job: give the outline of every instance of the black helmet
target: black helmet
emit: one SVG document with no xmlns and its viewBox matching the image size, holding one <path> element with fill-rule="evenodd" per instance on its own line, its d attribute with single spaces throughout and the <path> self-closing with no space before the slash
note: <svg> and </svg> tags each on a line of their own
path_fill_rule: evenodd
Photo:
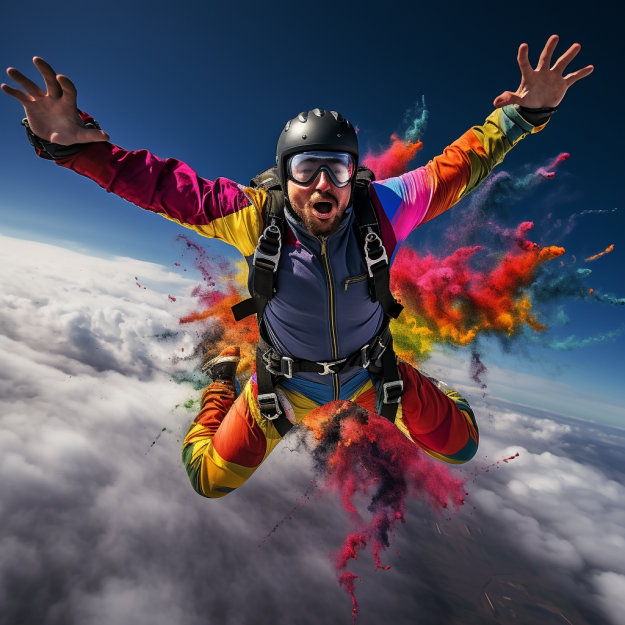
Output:
<svg viewBox="0 0 625 625">
<path fill-rule="evenodd" d="M 276 163 L 281 184 L 286 196 L 287 184 L 287 176 L 286 167 L 289 156 L 297 153 L 316 150 L 323 151 L 338 151 L 350 153 L 355 158 L 355 171 L 357 171 L 359 154 L 357 134 L 351 123 L 335 111 L 331 111 L 317 108 L 310 111 L 301 113 L 296 117 L 288 121 L 280 135 L 277 146 Z M 357 179 L 354 174 L 353 180 Z"/>
</svg>

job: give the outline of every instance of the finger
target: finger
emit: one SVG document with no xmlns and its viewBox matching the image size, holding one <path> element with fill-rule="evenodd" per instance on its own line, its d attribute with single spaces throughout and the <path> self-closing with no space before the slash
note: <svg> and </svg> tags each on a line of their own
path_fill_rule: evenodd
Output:
<svg viewBox="0 0 625 625">
<path fill-rule="evenodd" d="M 42 91 L 38 85 L 28 78 L 15 68 L 8 68 L 7 73 L 9 76 L 11 78 L 27 91 L 30 95 L 36 98 L 39 97 L 45 97 L 46 94 Z"/>
<path fill-rule="evenodd" d="M 587 76 L 593 72 L 594 68 L 592 65 L 586 67 L 579 70 L 575 72 L 571 73 L 564 77 L 564 79 L 567 84 L 567 88 L 579 80 Z"/>
<path fill-rule="evenodd" d="M 562 73 L 570 62 L 575 58 L 581 49 L 581 45 L 577 43 L 571 46 L 567 52 L 562 55 L 557 61 L 552 68 L 552 70 L 557 72 Z"/>
<path fill-rule="evenodd" d="M 519 66 L 521 70 L 522 75 L 525 76 L 532 72 L 533 70 L 529 61 L 528 54 L 529 48 L 528 44 L 524 43 L 519 47 L 517 58 Z"/>
<path fill-rule="evenodd" d="M 57 98 L 62 96 L 62 89 L 56 77 L 56 74 L 52 67 L 40 57 L 34 57 L 33 62 L 42 75 L 46 85 L 48 96 L 58 97 Z"/>
<path fill-rule="evenodd" d="M 62 89 L 63 95 L 69 102 L 75 105 L 77 100 L 77 91 L 75 86 L 69 78 L 63 75 L 59 74 L 56 78 Z"/>
<path fill-rule="evenodd" d="M 500 108 L 509 104 L 522 104 L 522 98 L 515 93 L 507 91 L 500 95 L 494 100 L 493 104 L 496 108 Z"/>
<path fill-rule="evenodd" d="M 559 38 L 557 35 L 552 35 L 547 42 L 542 52 L 536 69 L 539 71 L 545 67 L 549 68 L 551 63 L 551 59 L 557 45 Z"/>
<path fill-rule="evenodd" d="M 3 83 L 1 86 L 2 91 L 8 95 L 15 98 L 19 101 L 25 106 L 35 101 L 35 100 L 32 96 L 28 95 L 23 92 Z"/>
</svg>

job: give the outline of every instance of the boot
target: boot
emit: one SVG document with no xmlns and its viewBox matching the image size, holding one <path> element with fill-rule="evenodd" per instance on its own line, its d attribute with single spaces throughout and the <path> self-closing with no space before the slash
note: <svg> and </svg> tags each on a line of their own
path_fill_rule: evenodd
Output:
<svg viewBox="0 0 625 625">
<path fill-rule="evenodd" d="M 202 369 L 208 376 L 212 378 L 213 382 L 219 382 L 234 387 L 237 368 L 240 360 L 240 349 L 237 345 L 225 349 L 216 357 L 204 364 Z"/>
</svg>

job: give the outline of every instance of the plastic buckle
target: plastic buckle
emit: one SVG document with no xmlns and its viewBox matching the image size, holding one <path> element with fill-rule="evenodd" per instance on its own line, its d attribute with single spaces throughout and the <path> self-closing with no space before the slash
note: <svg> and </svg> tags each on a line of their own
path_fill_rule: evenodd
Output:
<svg viewBox="0 0 625 625">
<path fill-rule="evenodd" d="M 330 368 L 334 366 L 338 365 L 346 361 L 348 359 L 344 359 L 331 362 L 317 362 L 316 364 L 323 366 L 324 368 L 323 372 L 320 372 L 319 375 L 337 374 L 338 373 Z"/>
<path fill-rule="evenodd" d="M 371 362 L 367 351 L 369 347 L 368 343 L 361 348 L 360 352 L 361 364 L 362 368 L 368 368 Z"/>
<path fill-rule="evenodd" d="M 268 394 L 259 394 L 257 398 L 258 405 L 262 416 L 266 419 L 271 421 L 276 419 L 282 413 L 276 393 L 270 393 Z M 266 413 L 267 410 L 276 411 L 271 417 L 270 413 Z"/>
<path fill-rule="evenodd" d="M 283 356 L 281 359 L 281 375 L 289 379 L 291 379 L 293 375 L 293 359 L 289 357 Z"/>
<path fill-rule="evenodd" d="M 386 251 L 380 238 L 375 232 L 369 232 L 365 238 L 365 260 L 370 278 L 374 278 L 372 268 L 377 263 L 383 262 L 388 266 L 388 258 Z M 380 246 L 376 248 L 376 252 L 381 249 L 382 253 L 377 259 L 371 259 L 369 255 L 369 243 L 377 242 Z"/>
<path fill-rule="evenodd" d="M 253 258 L 253 264 L 257 265 L 257 258 L 270 263 L 273 272 L 277 271 L 281 253 L 281 235 L 280 230 L 276 225 L 272 224 L 266 227 L 258 240 L 258 244 L 255 250 Z M 267 254 L 261 250 L 261 247 L 263 239 L 271 240 L 271 237 L 267 236 L 267 232 L 274 235 L 275 243 L 277 243 L 278 249 L 277 254 Z"/>
<path fill-rule="evenodd" d="M 388 404 L 399 403 L 403 394 L 403 380 L 398 380 L 383 384 L 383 390 L 384 394 L 383 401 L 384 404 Z"/>
</svg>

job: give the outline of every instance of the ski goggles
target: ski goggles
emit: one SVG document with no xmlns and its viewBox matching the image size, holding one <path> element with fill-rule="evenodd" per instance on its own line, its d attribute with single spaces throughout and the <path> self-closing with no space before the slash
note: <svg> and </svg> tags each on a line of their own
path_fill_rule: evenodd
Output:
<svg viewBox="0 0 625 625">
<path fill-rule="evenodd" d="M 353 156 L 344 152 L 334 152 L 317 151 L 299 153 L 290 157 L 287 162 L 287 174 L 289 179 L 302 186 L 310 186 L 320 174 L 324 170 L 335 186 L 342 188 L 349 184 L 355 172 L 355 162 Z"/>
</svg>

